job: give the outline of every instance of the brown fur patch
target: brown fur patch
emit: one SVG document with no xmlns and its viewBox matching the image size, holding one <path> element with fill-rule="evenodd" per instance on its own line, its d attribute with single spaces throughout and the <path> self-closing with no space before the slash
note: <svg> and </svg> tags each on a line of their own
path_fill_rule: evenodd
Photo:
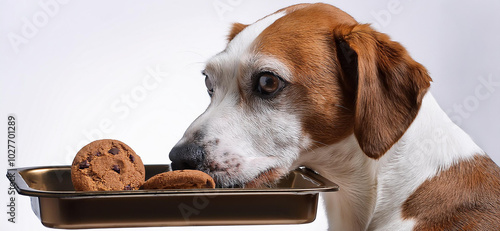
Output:
<svg viewBox="0 0 500 231">
<path fill-rule="evenodd" d="M 234 39 L 234 37 L 246 28 L 249 25 L 247 25 L 240 23 L 233 23 L 230 32 L 227 37 L 228 42 L 229 42 Z"/>
<path fill-rule="evenodd" d="M 488 156 L 477 155 L 472 159 L 462 161 L 441 172 L 436 176 L 424 182 L 405 202 L 402 207 L 402 214 L 404 219 L 416 219 L 416 224 L 414 230 L 418 231 L 423 230 L 498 230 L 500 226 L 500 169 Z"/>
</svg>

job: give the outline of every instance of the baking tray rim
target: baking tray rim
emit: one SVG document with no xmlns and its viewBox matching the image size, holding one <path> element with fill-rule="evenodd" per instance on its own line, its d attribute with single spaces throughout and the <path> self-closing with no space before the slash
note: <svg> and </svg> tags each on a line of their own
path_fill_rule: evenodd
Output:
<svg viewBox="0 0 500 231">
<path fill-rule="evenodd" d="M 322 192 L 335 192 L 339 190 L 339 186 L 310 169 L 302 167 L 291 171 L 307 177 L 322 184 L 316 187 L 304 188 L 306 187 L 296 188 L 226 188 L 204 189 L 184 189 L 140 190 L 116 191 L 48 191 L 31 188 L 27 183 L 21 173 L 27 171 L 71 168 L 69 165 L 58 165 L 56 166 L 41 166 L 13 168 L 7 170 L 7 177 L 18 193 L 25 196 L 44 197 L 77 198 L 85 198 L 135 196 L 178 196 L 217 195 L 252 195 L 259 194 L 264 195 L 269 194 L 312 194 Z M 163 163 L 162 165 L 144 165 L 147 166 L 162 166 L 169 167 Z"/>
</svg>

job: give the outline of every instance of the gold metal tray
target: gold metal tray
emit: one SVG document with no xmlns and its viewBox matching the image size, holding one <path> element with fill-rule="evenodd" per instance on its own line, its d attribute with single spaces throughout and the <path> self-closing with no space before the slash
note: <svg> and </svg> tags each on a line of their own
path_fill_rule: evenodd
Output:
<svg viewBox="0 0 500 231">
<path fill-rule="evenodd" d="M 319 192 L 331 192 L 338 191 L 338 186 L 312 171 L 304 168 L 293 171 L 273 188 L 252 189 L 238 188 L 228 188 L 177 190 L 147 190 L 87 192 L 75 191 L 71 181 L 70 166 L 46 167 L 9 169 L 7 176 L 16 188 L 19 194 L 31 197 L 31 204 L 34 212 L 45 226 L 55 228 L 90 228 L 125 227 L 212 225 L 295 224 L 306 223 L 314 221 L 316 216 Z M 146 179 L 156 174 L 170 170 L 169 165 L 146 165 Z"/>
</svg>

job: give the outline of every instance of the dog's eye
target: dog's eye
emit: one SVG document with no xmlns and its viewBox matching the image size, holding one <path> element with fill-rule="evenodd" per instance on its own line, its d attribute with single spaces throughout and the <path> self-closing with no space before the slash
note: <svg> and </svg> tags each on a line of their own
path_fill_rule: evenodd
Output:
<svg viewBox="0 0 500 231">
<path fill-rule="evenodd" d="M 261 94 L 268 97 L 272 96 L 282 88 L 284 84 L 283 80 L 271 73 L 262 73 L 258 79 L 257 88 L 256 90 Z"/>
<path fill-rule="evenodd" d="M 207 91 L 210 96 L 211 98 L 212 96 L 214 91 L 212 83 L 208 77 L 209 76 L 205 75 L 205 84 L 207 88 Z"/>
</svg>

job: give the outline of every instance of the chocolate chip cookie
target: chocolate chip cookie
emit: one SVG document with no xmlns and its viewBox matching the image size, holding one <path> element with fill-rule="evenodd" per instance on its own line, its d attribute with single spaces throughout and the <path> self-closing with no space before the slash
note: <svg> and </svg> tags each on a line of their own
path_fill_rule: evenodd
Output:
<svg viewBox="0 0 500 231">
<path fill-rule="evenodd" d="M 212 177 L 205 173 L 197 170 L 179 170 L 175 171 L 171 171 L 158 174 L 152 177 L 146 181 L 142 187 L 142 189 L 190 189 L 211 188 L 215 188 L 215 183 Z"/>
<path fill-rule="evenodd" d="M 92 142 L 85 146 L 78 152 L 73 161 L 71 169 L 71 177 L 75 190 L 84 191 L 100 191 L 123 190 L 138 190 L 145 180 L 145 169 L 141 158 L 127 145 L 121 141 L 109 139 L 104 139 Z"/>
</svg>

